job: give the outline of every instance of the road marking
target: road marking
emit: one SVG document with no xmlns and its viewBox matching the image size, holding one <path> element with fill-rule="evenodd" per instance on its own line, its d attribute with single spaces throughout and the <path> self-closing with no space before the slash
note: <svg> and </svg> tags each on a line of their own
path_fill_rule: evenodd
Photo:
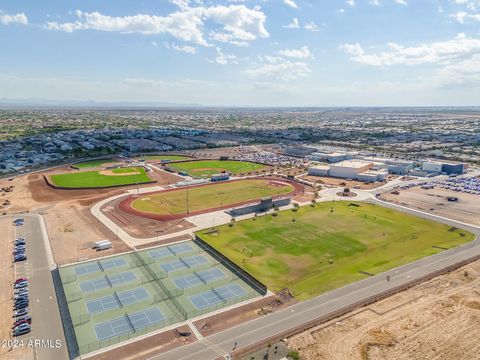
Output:
<svg viewBox="0 0 480 360">
<path fill-rule="evenodd" d="M 205 338 L 204 337 L 201 341 L 208 347 L 212 350 L 216 352 L 220 355 L 225 357 L 225 356 L 229 354 L 221 348 Z"/>
</svg>

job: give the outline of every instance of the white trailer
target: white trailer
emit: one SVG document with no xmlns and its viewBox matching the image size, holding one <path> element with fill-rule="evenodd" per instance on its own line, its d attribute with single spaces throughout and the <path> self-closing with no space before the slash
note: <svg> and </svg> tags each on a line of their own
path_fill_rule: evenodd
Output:
<svg viewBox="0 0 480 360">
<path fill-rule="evenodd" d="M 112 247 L 112 243 L 110 241 L 107 241 L 103 242 L 98 245 L 97 246 L 97 251 L 99 251 L 111 248 Z"/>
</svg>

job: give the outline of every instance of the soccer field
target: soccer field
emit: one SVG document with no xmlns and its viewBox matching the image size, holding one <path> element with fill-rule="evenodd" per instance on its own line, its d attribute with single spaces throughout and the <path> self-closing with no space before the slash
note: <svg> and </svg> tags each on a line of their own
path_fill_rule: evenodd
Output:
<svg viewBox="0 0 480 360">
<path fill-rule="evenodd" d="M 181 188 L 171 191 L 166 191 L 143 195 L 131 202 L 131 207 L 141 212 L 162 215 L 166 215 L 187 214 L 187 201 L 188 203 L 188 213 L 193 213 L 206 210 L 259 199 L 263 197 L 284 195 L 294 191 L 294 187 L 287 182 L 275 181 L 267 179 L 246 179 L 234 181 L 214 183 L 203 186 L 196 186 L 189 188 Z"/>
<path fill-rule="evenodd" d="M 105 187 L 136 184 L 147 183 L 152 181 L 142 167 L 136 167 L 134 168 L 123 168 L 101 171 L 94 171 L 76 172 L 61 174 L 50 175 L 50 178 L 53 184 L 61 187 L 72 188 L 86 188 Z"/>
<path fill-rule="evenodd" d="M 272 292 L 288 287 L 297 299 L 303 300 L 365 278 L 361 271 L 376 274 L 442 251 L 433 247 L 449 248 L 454 247 L 474 239 L 474 235 L 466 231 L 385 208 L 364 203 L 349 204 L 345 202 L 315 204 L 315 207 L 303 207 L 294 212 L 290 210 L 279 212 L 276 216 L 268 215 L 235 223 L 233 227 L 225 226 L 218 227 L 216 232 L 211 229 L 201 231 L 197 234 L 204 240 L 266 285 Z"/>
<path fill-rule="evenodd" d="M 192 161 L 175 163 L 168 166 L 178 171 L 182 171 L 187 172 L 190 176 L 200 178 L 210 177 L 215 174 L 221 173 L 223 171 L 235 174 L 254 172 L 266 169 L 265 165 L 250 162 L 219 160 L 202 160 L 198 161 Z"/>
</svg>

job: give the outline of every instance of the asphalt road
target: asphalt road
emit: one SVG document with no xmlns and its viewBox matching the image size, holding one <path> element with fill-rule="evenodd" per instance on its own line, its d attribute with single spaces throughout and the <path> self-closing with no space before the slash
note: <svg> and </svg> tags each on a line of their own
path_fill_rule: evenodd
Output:
<svg viewBox="0 0 480 360">
<path fill-rule="evenodd" d="M 233 350 L 236 341 L 238 349 L 251 345 L 295 327 L 309 322 L 314 319 L 334 313 L 341 309 L 369 298 L 375 294 L 380 294 L 388 290 L 415 280 L 480 254 L 480 228 L 470 226 L 461 223 L 389 204 L 381 204 L 391 208 L 467 230 L 472 232 L 478 237 L 474 241 L 459 247 L 441 252 L 437 254 L 383 273 L 335 290 L 315 298 L 292 306 L 285 309 L 231 328 L 198 341 L 151 358 L 151 360 L 209 360 L 224 356 Z M 386 281 L 386 275 L 390 275 L 390 281 Z M 373 198 L 370 202 L 376 202 Z"/>
<path fill-rule="evenodd" d="M 15 228 L 17 237 L 20 236 L 26 238 L 26 249 L 27 261 L 21 263 L 17 263 L 15 267 L 16 278 L 24 276 L 29 279 L 30 311 L 32 318 L 32 332 L 19 338 L 24 340 L 24 346 L 33 347 L 34 351 L 35 359 L 42 360 L 61 360 L 68 359 L 67 343 L 66 343 L 52 278 L 50 266 L 45 247 L 45 243 L 41 226 L 41 219 L 39 215 L 35 214 L 24 214 L 19 216 L 25 219 L 24 225 Z"/>
</svg>

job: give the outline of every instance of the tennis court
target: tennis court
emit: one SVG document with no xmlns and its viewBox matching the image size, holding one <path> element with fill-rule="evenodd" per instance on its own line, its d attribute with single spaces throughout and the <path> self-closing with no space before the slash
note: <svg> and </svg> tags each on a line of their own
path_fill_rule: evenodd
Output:
<svg viewBox="0 0 480 360">
<path fill-rule="evenodd" d="M 206 313 L 250 299 L 259 295 L 255 290 L 233 274 L 229 269 L 192 241 L 188 241 L 167 246 L 163 246 L 59 268 L 60 275 L 70 318 L 72 322 L 80 354 L 83 355 L 120 342 L 197 317 Z"/>
<path fill-rule="evenodd" d="M 224 278 L 225 276 L 224 272 L 218 268 L 212 268 L 204 271 L 194 272 L 194 274 L 181 276 L 173 279 L 173 281 L 179 289 L 185 289 L 199 285 L 203 284 L 207 284 L 216 280 Z"/>
<path fill-rule="evenodd" d="M 85 293 L 97 291 L 114 286 L 119 286 L 135 280 L 137 279 L 136 275 L 131 271 L 127 271 L 119 274 L 109 275 L 111 276 L 105 275 L 101 277 L 89 280 L 82 281 L 79 285 L 82 293 Z"/>
<path fill-rule="evenodd" d="M 98 340 L 104 340 L 123 333 L 133 331 L 140 328 L 145 327 L 151 324 L 164 320 L 165 318 L 159 308 L 155 307 L 131 314 L 125 314 L 117 318 L 95 325 L 95 332 Z"/>
<path fill-rule="evenodd" d="M 114 309 L 117 309 L 121 307 L 121 305 L 118 301 L 114 295 L 109 295 L 96 299 L 87 301 L 86 304 L 88 311 L 89 314 L 95 314 Z"/>
<path fill-rule="evenodd" d="M 151 257 L 156 258 L 162 258 L 179 254 L 187 253 L 192 251 L 192 247 L 188 244 L 174 244 L 176 245 L 172 245 L 164 247 L 151 250 L 148 251 Z"/>
<path fill-rule="evenodd" d="M 77 276 L 80 276 L 92 273 L 100 272 L 101 270 L 96 261 L 94 262 L 76 266 L 74 271 Z"/>
<path fill-rule="evenodd" d="M 143 287 L 139 287 L 137 288 L 132 290 L 128 290 L 121 292 L 117 292 L 117 296 L 122 306 L 126 306 L 129 305 L 148 299 L 150 296 L 146 289 Z"/>
<path fill-rule="evenodd" d="M 246 295 L 246 291 L 241 287 L 237 284 L 229 284 L 223 287 L 213 288 L 205 292 L 198 294 L 190 296 L 189 298 L 193 305 L 198 309 L 202 309 L 206 307 L 220 303 L 234 298 L 239 297 Z"/>
<path fill-rule="evenodd" d="M 111 259 L 100 260 L 99 262 L 104 271 L 112 268 L 123 266 L 128 264 L 127 263 L 125 259 L 121 258 L 109 258 Z"/>
<path fill-rule="evenodd" d="M 200 255 L 195 255 L 189 257 L 179 258 L 170 262 L 160 265 L 161 268 L 168 273 L 200 266 L 209 262 L 204 256 Z"/>
</svg>

